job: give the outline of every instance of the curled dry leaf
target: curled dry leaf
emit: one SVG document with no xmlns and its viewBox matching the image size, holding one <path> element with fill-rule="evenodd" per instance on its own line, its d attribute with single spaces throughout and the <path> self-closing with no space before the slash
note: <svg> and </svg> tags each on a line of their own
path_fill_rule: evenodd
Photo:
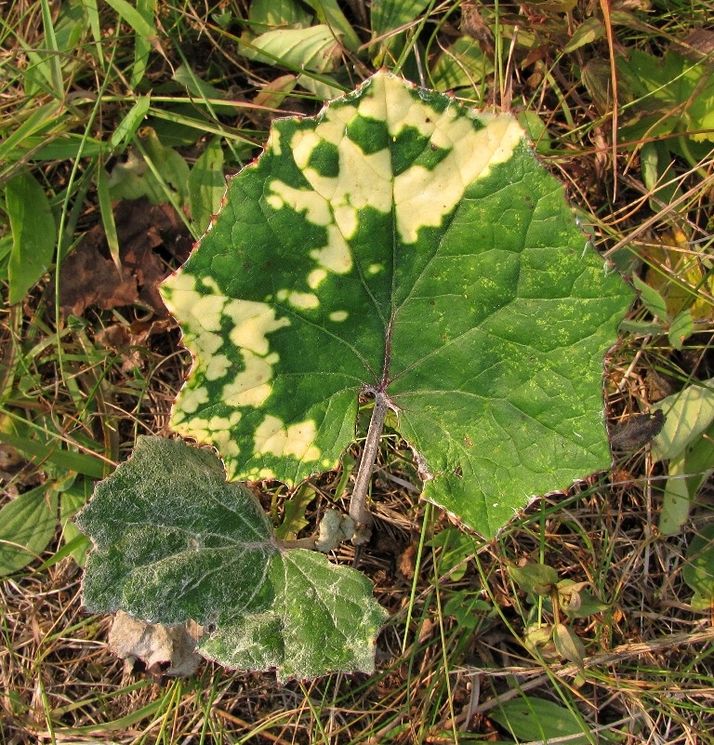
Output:
<svg viewBox="0 0 714 745">
<path fill-rule="evenodd" d="M 131 664 L 136 660 L 141 660 L 150 672 L 170 676 L 190 676 L 194 674 L 202 658 L 195 651 L 197 640 L 201 634 L 201 628 L 193 622 L 179 625 L 166 625 L 158 623 L 147 623 L 136 619 L 122 611 L 117 611 L 109 635 L 108 643 L 113 654 Z"/>
<path fill-rule="evenodd" d="M 119 202 L 114 211 L 120 248 L 121 274 L 117 269 L 110 256 L 103 227 L 99 224 L 92 228 L 77 247 L 62 263 L 60 270 L 60 304 L 64 313 L 81 316 L 88 306 L 96 305 L 104 310 L 139 303 L 152 307 L 159 316 L 167 316 L 166 309 L 158 293 L 157 286 L 170 272 L 168 260 L 184 261 L 192 245 L 192 238 L 170 205 L 150 205 L 145 199 Z"/>
</svg>

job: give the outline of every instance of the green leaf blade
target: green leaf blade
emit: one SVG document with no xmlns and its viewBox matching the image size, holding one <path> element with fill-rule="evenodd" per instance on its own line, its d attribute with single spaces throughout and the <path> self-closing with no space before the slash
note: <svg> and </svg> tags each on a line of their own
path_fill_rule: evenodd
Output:
<svg viewBox="0 0 714 745">
<path fill-rule="evenodd" d="M 56 226 L 49 201 L 41 186 L 29 171 L 22 171 L 7 183 L 5 190 L 5 196 L 13 242 L 9 262 L 8 275 L 10 287 L 9 296 L 10 304 L 19 303 L 48 268 L 52 260 L 56 238 Z"/>
<path fill-rule="evenodd" d="M 192 220 L 196 229 L 199 234 L 205 231 L 210 222 L 212 215 L 218 211 L 221 199 L 225 191 L 225 180 L 223 176 L 223 152 L 219 140 L 215 139 L 208 145 L 196 162 L 189 175 L 188 186 Z"/>
<path fill-rule="evenodd" d="M 603 264 L 576 227 L 560 186 L 535 160 L 516 121 L 508 116 L 476 116 L 441 94 L 416 89 L 397 78 L 380 72 L 352 94 L 333 102 L 314 119 L 276 121 L 264 155 L 230 182 L 226 208 L 179 273 L 162 285 L 167 305 L 183 326 L 184 342 L 196 358 L 192 373 L 175 406 L 171 424 L 178 432 L 218 446 L 232 479 L 276 478 L 291 483 L 334 466 L 353 439 L 358 395 L 383 390 L 396 409 L 400 431 L 414 449 L 427 482 L 425 497 L 450 510 L 482 534 L 491 535 L 533 495 L 567 486 L 577 477 L 609 466 L 610 458 L 602 415 L 602 356 L 615 340 L 617 324 L 633 294 L 617 275 L 603 273 Z"/>
<path fill-rule="evenodd" d="M 684 453 L 685 449 L 695 443 L 714 421 L 714 378 L 703 381 L 698 381 L 680 391 L 665 398 L 658 402 L 655 408 L 664 412 L 666 419 L 662 429 L 652 442 L 652 456 L 655 462 L 668 459 L 673 459 Z"/>
<path fill-rule="evenodd" d="M 57 525 L 57 494 L 42 486 L 17 496 L 0 510 L 0 577 L 10 574 L 22 568 L 38 557 L 47 546 L 54 535 Z"/>
</svg>

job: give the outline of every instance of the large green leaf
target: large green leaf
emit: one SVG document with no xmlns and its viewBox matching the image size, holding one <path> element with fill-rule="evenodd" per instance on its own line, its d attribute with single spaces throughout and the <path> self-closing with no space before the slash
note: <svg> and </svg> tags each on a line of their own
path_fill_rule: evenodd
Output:
<svg viewBox="0 0 714 745">
<path fill-rule="evenodd" d="M 275 121 L 264 154 L 229 183 L 226 208 L 182 269 L 162 286 L 167 304 L 183 326 L 184 342 L 194 355 L 193 370 L 174 407 L 171 424 L 177 431 L 219 448 L 231 479 L 277 478 L 289 484 L 334 466 L 354 439 L 359 395 L 385 394 L 396 412 L 399 430 L 413 448 L 426 481 L 424 496 L 455 513 L 481 533 L 491 535 L 535 494 L 568 486 L 573 479 L 610 465 L 602 408 L 602 357 L 614 341 L 617 325 L 632 296 L 620 277 L 609 272 L 578 230 L 560 184 L 536 161 L 518 123 L 508 115 L 477 115 L 444 95 L 415 88 L 389 73 L 378 73 L 354 92 L 329 104 L 317 117 Z"/>
<path fill-rule="evenodd" d="M 222 464 L 210 451 L 193 448 L 180 441 L 144 437 L 139 439 L 133 456 L 97 487 L 94 498 L 79 516 L 78 525 L 92 539 L 95 548 L 88 558 L 83 588 L 85 605 L 93 612 L 111 612 L 121 609 L 145 621 L 174 624 L 193 619 L 207 629 L 197 648 L 205 656 L 230 667 L 246 669 L 276 668 L 279 678 L 308 678 L 334 671 L 373 671 L 375 636 L 387 613 L 373 599 L 369 581 L 356 570 L 330 564 L 324 555 L 300 549 L 281 549 L 258 502 L 249 490 L 240 484 L 226 483 Z"/>
</svg>

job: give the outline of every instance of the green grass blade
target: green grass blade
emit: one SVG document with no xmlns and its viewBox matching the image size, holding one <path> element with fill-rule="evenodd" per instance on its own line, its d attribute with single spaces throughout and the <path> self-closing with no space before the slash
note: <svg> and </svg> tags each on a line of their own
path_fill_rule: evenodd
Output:
<svg viewBox="0 0 714 745">
<path fill-rule="evenodd" d="M 64 99 L 64 88 L 60 58 L 60 52 L 57 41 L 51 15 L 51 10 L 49 6 L 48 0 L 41 0 L 41 6 L 46 45 L 49 52 L 49 56 L 47 62 L 49 66 L 51 83 L 54 90 L 55 97 L 59 100 Z"/>
<path fill-rule="evenodd" d="M 57 444 L 45 444 L 5 432 L 0 432 L 0 442 L 9 445 L 41 462 L 47 462 L 64 469 L 78 472 L 89 477 L 99 479 L 105 475 L 106 463 L 97 456 L 84 453 L 80 453 L 59 449 Z"/>
</svg>

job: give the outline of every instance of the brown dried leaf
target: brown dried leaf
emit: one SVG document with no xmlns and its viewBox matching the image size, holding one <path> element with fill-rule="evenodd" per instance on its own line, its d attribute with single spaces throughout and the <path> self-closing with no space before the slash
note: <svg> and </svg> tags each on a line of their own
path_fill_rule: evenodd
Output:
<svg viewBox="0 0 714 745">
<path fill-rule="evenodd" d="M 137 620 L 123 611 L 117 611 L 111 628 L 108 641 L 110 649 L 116 656 L 132 663 L 140 659 L 152 674 L 187 677 L 193 675 L 202 659 L 195 651 L 196 642 L 202 630 L 193 623 L 189 629 L 184 625 L 170 626 L 159 624 L 152 624 Z"/>
<path fill-rule="evenodd" d="M 414 578 L 417 548 L 416 544 L 410 544 L 399 555 L 397 568 L 400 575 L 406 580 L 410 581 Z"/>
<path fill-rule="evenodd" d="M 632 451 L 637 450 L 655 437 L 663 428 L 665 421 L 665 415 L 658 409 L 651 413 L 639 414 L 631 416 L 623 422 L 612 426 L 610 430 L 610 442 L 613 450 L 622 451 Z"/>
<path fill-rule="evenodd" d="M 92 304 L 107 309 L 140 303 L 153 309 L 160 317 L 168 315 L 156 287 L 171 271 L 167 261 L 174 257 L 179 263 L 188 256 L 193 240 L 170 205 L 151 205 L 144 199 L 117 203 L 114 211 L 120 249 L 121 273 L 111 259 L 103 227 L 98 224 L 87 233 L 77 248 L 63 261 L 60 272 L 60 305 L 65 314 L 81 315 Z"/>
</svg>

